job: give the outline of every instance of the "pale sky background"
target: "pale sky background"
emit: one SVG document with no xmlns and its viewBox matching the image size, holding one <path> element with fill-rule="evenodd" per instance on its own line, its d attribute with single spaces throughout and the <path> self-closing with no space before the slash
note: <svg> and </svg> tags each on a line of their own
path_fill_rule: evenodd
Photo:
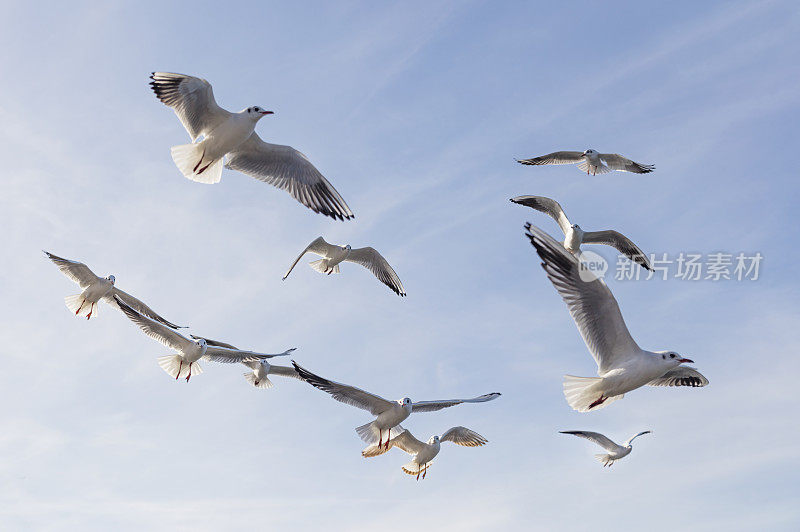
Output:
<svg viewBox="0 0 800 532">
<path fill-rule="evenodd" d="M 793 1 L 631 3 L 422 2 L 418 3 L 112 2 L 39 5 L 4 1 L 0 27 L 0 155 L 4 163 L 0 209 L 4 275 L 0 280 L 2 353 L 0 435 L 0 524 L 4 530 L 279 529 L 382 530 L 606 530 L 646 526 L 648 530 L 796 530 L 800 521 L 798 351 L 797 147 L 800 118 L 800 6 Z M 609 281 L 635 339 L 646 349 L 673 349 L 693 359 L 712 384 L 704 389 L 643 388 L 596 414 L 573 413 L 561 395 L 562 374 L 594 376 L 596 368 L 560 298 L 548 282 L 521 227 L 528 220 L 555 234 L 553 220 L 507 201 L 520 193 L 558 198 L 573 221 L 589 229 L 616 228 L 653 253 L 760 252 L 764 257 L 758 281 Z M 43 249 L 87 264 L 192 332 L 266 352 L 297 346 L 296 361 L 324 376 L 367 388 L 388 398 L 436 399 L 501 391 L 500 400 L 414 416 L 405 426 L 422 439 L 463 424 L 491 440 L 478 450 L 446 444 L 424 481 L 416 482 L 399 469 L 409 458 L 399 450 L 366 461 L 353 428 L 370 420 L 367 413 L 336 402 L 303 382 L 275 377 L 273 390 L 256 390 L 243 381 L 244 368 L 204 363 L 205 372 L 188 383 L 171 381 L 155 361 L 169 352 L 109 306 L 88 322 L 69 315 L 62 298 L 79 290 L 40 253 Z M 183 178 L 170 160 L 169 147 L 189 140 L 173 112 L 157 101 L 146 83 L 153 69 L 189 73 L 211 80 L 219 104 L 234 111 L 253 104 L 277 111 L 256 128 L 262 138 L 301 149 L 339 190 L 357 216 L 341 223 L 314 214 L 277 189 L 226 169 L 220 185 L 200 185 Z M 332 242 L 375 246 L 392 262 L 409 294 L 401 300 L 358 266 L 344 265 L 340 276 L 323 277 L 301 263 L 285 283 L 280 277 L 299 251 L 319 234 Z M 655 174 L 587 176 L 570 167 L 523 167 L 514 158 L 589 147 L 656 164 Z M 621 441 L 643 429 L 655 434 L 638 439 L 632 454 L 608 471 L 593 460 L 594 445 L 556 432 L 569 429 L 597 430 Z"/>
</svg>

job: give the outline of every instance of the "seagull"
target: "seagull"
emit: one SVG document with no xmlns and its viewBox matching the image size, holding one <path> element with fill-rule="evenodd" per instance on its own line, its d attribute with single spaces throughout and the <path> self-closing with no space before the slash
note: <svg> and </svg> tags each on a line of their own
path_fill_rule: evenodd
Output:
<svg viewBox="0 0 800 532">
<path fill-rule="evenodd" d="M 648 270 L 653 271 L 648 259 L 641 249 L 625 236 L 615 230 L 593 231 L 583 231 L 579 225 L 570 223 L 561 206 L 558 202 L 549 197 L 525 195 L 511 198 L 511 202 L 526 206 L 547 214 L 555 220 L 565 235 L 563 245 L 570 253 L 579 257 L 581 243 L 606 244 L 612 246 L 630 259 Z"/>
<path fill-rule="evenodd" d="M 309 244 L 295 260 L 283 277 L 283 281 L 287 278 L 295 266 L 304 255 L 309 252 L 319 255 L 325 258 L 309 263 L 312 268 L 324 274 L 340 273 L 339 262 L 350 262 L 358 264 L 368 269 L 383 283 L 399 296 L 405 297 L 406 293 L 398 276 L 383 256 L 372 247 L 358 248 L 354 249 L 349 245 L 341 246 L 329 244 L 320 236 Z"/>
<path fill-rule="evenodd" d="M 255 387 L 265 389 L 270 388 L 274 385 L 267 376 L 271 374 L 300 379 L 296 371 L 291 367 L 272 365 L 265 359 L 253 360 L 243 361 L 242 364 L 250 368 L 253 371 L 244 373 L 245 379 Z M 239 350 L 234 346 L 227 343 L 209 339 L 198 336 L 192 334 L 191 337 L 196 340 L 205 340 L 209 346 L 226 348 L 234 350 Z M 292 347 L 279 355 L 288 355 L 297 349 Z"/>
<path fill-rule="evenodd" d="M 116 302 L 124 313 L 149 336 L 166 346 L 180 352 L 176 354 L 159 357 L 158 361 L 162 369 L 177 380 L 181 376 L 185 365 L 186 373 L 185 379 L 188 383 L 194 370 L 195 375 L 202 373 L 202 369 L 198 363 L 200 359 L 222 363 L 242 363 L 288 355 L 292 350 L 277 354 L 265 354 L 225 347 L 210 345 L 203 337 L 195 341 L 189 339 L 177 332 L 139 313 L 115 295 Z"/>
<path fill-rule="evenodd" d="M 560 151 L 529 159 L 517 160 L 520 164 L 529 165 L 555 165 L 579 163 L 578 168 L 588 174 L 607 173 L 613 170 L 643 174 L 653 172 L 655 165 L 645 165 L 637 163 L 618 154 L 602 154 L 592 149 L 588 149 L 583 152 L 575 151 Z"/>
<path fill-rule="evenodd" d="M 194 143 L 171 147 L 172 159 L 185 177 L 194 181 L 210 184 L 220 182 L 224 157 L 226 167 L 243 173 L 284 190 L 301 203 L 315 212 L 340 220 L 354 218 L 353 213 L 338 192 L 302 153 L 291 147 L 263 142 L 254 131 L 258 120 L 273 113 L 254 105 L 234 114 L 218 106 L 214 98 L 211 84 L 204 79 L 176 73 L 153 72 L 150 85 L 160 101 L 173 109 Z"/>
<path fill-rule="evenodd" d="M 616 461 L 630 454 L 632 450 L 632 441 L 642 435 L 652 433 L 648 430 L 639 433 L 632 437 L 620 446 L 605 436 L 597 432 L 583 431 L 560 431 L 560 433 L 573 435 L 587 439 L 599 445 L 610 452 L 606 453 L 596 454 L 595 458 L 603 464 L 603 467 L 610 467 Z"/>
<path fill-rule="evenodd" d="M 80 294 L 68 296 L 64 300 L 67 308 L 77 316 L 86 316 L 87 320 L 97 315 L 99 301 L 102 300 L 109 304 L 115 305 L 115 296 L 140 313 L 173 329 L 184 328 L 167 320 L 156 313 L 141 301 L 116 287 L 114 274 L 101 279 L 96 275 L 83 263 L 65 259 L 44 251 L 45 255 L 69 278 L 78 284 L 82 290 Z"/>
<path fill-rule="evenodd" d="M 625 393 L 645 385 L 658 386 L 682 386 L 701 387 L 708 385 L 708 380 L 694 368 L 680 365 L 694 362 L 673 351 L 647 351 L 640 348 L 632 338 L 626 326 L 617 302 L 604 281 L 598 278 L 584 281 L 586 272 L 580 272 L 578 260 L 551 237 L 539 228 L 526 224 L 527 235 L 542 260 L 542 266 L 550 280 L 565 302 L 587 346 L 598 366 L 598 378 L 565 375 L 563 386 L 566 400 L 573 409 L 582 412 L 599 409 L 623 397 Z"/>
<path fill-rule="evenodd" d="M 477 403 L 489 401 L 498 398 L 501 393 L 490 393 L 470 399 L 437 400 L 433 401 L 412 402 L 408 397 L 395 401 L 390 401 L 378 396 L 355 387 L 328 380 L 310 372 L 292 361 L 292 364 L 302 379 L 317 388 L 328 393 L 337 401 L 369 411 L 372 415 L 376 416 L 376 420 L 365 424 L 355 429 L 363 441 L 369 444 L 386 445 L 388 450 L 389 441 L 405 431 L 399 424 L 410 416 L 412 412 L 431 412 L 464 403 Z M 384 430 L 386 434 L 386 443 L 382 442 Z"/>
<path fill-rule="evenodd" d="M 441 442 L 450 441 L 458 445 L 469 447 L 476 447 L 484 445 L 489 441 L 479 434 L 463 426 L 457 426 L 446 431 L 442 436 L 434 435 L 425 443 L 417 439 L 407 430 L 390 440 L 385 447 L 371 445 L 362 451 L 362 455 L 366 458 L 377 456 L 386 453 L 391 447 L 396 446 L 407 453 L 413 456 L 412 461 L 402 466 L 402 470 L 409 475 L 415 475 L 418 481 L 421 473 L 424 480 L 427 470 L 439 452 Z"/>
</svg>

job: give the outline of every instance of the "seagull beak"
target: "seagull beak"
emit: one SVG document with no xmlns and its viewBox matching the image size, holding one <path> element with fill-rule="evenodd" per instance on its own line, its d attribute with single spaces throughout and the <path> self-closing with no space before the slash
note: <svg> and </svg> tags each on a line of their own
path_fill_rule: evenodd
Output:
<svg viewBox="0 0 800 532">
<path fill-rule="evenodd" d="M 678 362 L 683 363 L 694 363 L 694 361 L 690 359 L 686 358 L 682 358 L 678 360 L 680 361 Z"/>
<path fill-rule="evenodd" d="M 262 116 L 265 115 L 274 114 L 274 112 L 272 111 L 263 111 L 261 112 Z"/>
</svg>

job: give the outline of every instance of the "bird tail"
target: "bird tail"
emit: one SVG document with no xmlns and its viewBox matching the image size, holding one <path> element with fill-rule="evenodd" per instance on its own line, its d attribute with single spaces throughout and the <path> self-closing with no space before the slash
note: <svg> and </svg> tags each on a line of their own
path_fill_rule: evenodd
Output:
<svg viewBox="0 0 800 532">
<path fill-rule="evenodd" d="M 265 376 L 265 377 L 261 379 L 257 379 L 255 374 L 252 372 L 248 372 L 243 374 L 247 382 L 258 388 L 267 389 L 273 387 L 273 383 Z"/>
<path fill-rule="evenodd" d="M 158 358 L 158 365 L 168 374 L 173 378 L 188 377 L 190 369 L 190 364 L 183 362 L 181 355 L 166 355 Z M 191 376 L 197 375 L 203 372 L 202 368 L 197 361 L 196 362 L 191 363 Z"/>
<path fill-rule="evenodd" d="M 582 412 L 598 410 L 619 399 L 625 395 L 620 395 L 603 398 L 602 401 L 595 405 L 593 404 L 602 398 L 602 391 L 598 385 L 602 380 L 600 377 L 581 377 L 569 375 L 565 375 L 563 382 L 563 392 L 568 403 L 574 410 Z"/>
<path fill-rule="evenodd" d="M 376 420 L 361 426 L 360 426 L 355 429 L 360 438 L 366 443 L 376 445 L 381 438 L 385 443 L 387 436 L 387 432 L 384 428 L 382 432 L 377 426 Z M 388 439 L 392 439 L 403 433 L 405 429 L 398 425 L 389 430 Z"/>
<path fill-rule="evenodd" d="M 87 317 L 87 319 L 98 315 L 99 301 L 93 304 L 85 299 L 82 294 L 77 294 L 75 295 L 65 297 L 65 304 L 69 311 L 78 316 Z"/>
<path fill-rule="evenodd" d="M 328 273 L 328 259 L 320 259 L 315 261 L 310 262 L 309 264 L 312 268 L 321 273 Z M 332 268 L 332 273 L 339 274 L 340 272 L 339 268 L 339 264 L 337 264 Z"/>
<path fill-rule="evenodd" d="M 221 176 L 223 167 L 223 157 L 211 163 L 203 159 L 205 152 L 205 148 L 202 141 L 201 143 L 180 145 L 171 147 L 171 155 L 174 162 L 183 175 L 187 178 L 194 181 L 207 184 L 217 183 L 221 180 Z"/>
<path fill-rule="evenodd" d="M 402 470 L 407 474 L 415 476 L 422 472 L 425 472 L 434 461 L 427 462 L 424 466 L 412 461 L 402 466 Z"/>
<path fill-rule="evenodd" d="M 610 463 L 614 461 L 612 460 L 610 454 L 601 453 L 599 454 L 595 454 L 594 457 L 605 466 L 610 464 Z"/>
<path fill-rule="evenodd" d="M 388 450 L 385 445 L 378 446 L 377 443 L 374 443 L 365 448 L 361 453 L 364 458 L 369 458 L 381 455 L 387 452 Z"/>
</svg>

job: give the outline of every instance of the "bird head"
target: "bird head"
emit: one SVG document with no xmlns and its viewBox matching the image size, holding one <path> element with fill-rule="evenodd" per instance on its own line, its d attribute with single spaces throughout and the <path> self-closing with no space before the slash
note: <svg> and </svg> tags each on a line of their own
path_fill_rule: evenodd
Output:
<svg viewBox="0 0 800 532">
<path fill-rule="evenodd" d="M 693 363 L 693 360 L 688 359 L 683 357 L 679 354 L 673 351 L 663 351 L 659 353 L 663 362 L 672 367 L 676 367 L 683 363 Z"/>
<path fill-rule="evenodd" d="M 351 245 L 347 244 L 349 245 L 346 245 L 342 248 L 346 251 L 351 251 Z"/>
<path fill-rule="evenodd" d="M 113 275 L 109 275 L 109 276 L 105 278 L 113 285 L 115 284 L 115 276 Z"/>
<path fill-rule="evenodd" d="M 572 224 L 571 226 L 573 230 L 577 230 L 580 231 L 581 229 L 579 225 L 577 224 Z"/>
<path fill-rule="evenodd" d="M 245 110 L 245 112 L 253 121 L 257 121 L 265 116 L 271 114 L 275 114 L 271 111 L 267 111 L 257 106 L 253 106 L 255 107 L 250 107 Z"/>
<path fill-rule="evenodd" d="M 428 444 L 434 445 L 440 442 L 440 437 L 437 435 L 433 436 L 431 436 L 428 441 Z"/>
<path fill-rule="evenodd" d="M 410 398 L 406 397 L 399 401 L 399 403 L 403 406 L 411 406 L 412 402 L 411 402 Z"/>
<path fill-rule="evenodd" d="M 595 150 L 591 149 L 586 149 L 582 155 L 583 156 L 589 156 L 593 155 L 597 153 Z"/>
<path fill-rule="evenodd" d="M 197 344 L 201 347 L 207 347 L 207 342 L 204 338 L 200 338 L 198 339 L 197 340 Z"/>
</svg>

